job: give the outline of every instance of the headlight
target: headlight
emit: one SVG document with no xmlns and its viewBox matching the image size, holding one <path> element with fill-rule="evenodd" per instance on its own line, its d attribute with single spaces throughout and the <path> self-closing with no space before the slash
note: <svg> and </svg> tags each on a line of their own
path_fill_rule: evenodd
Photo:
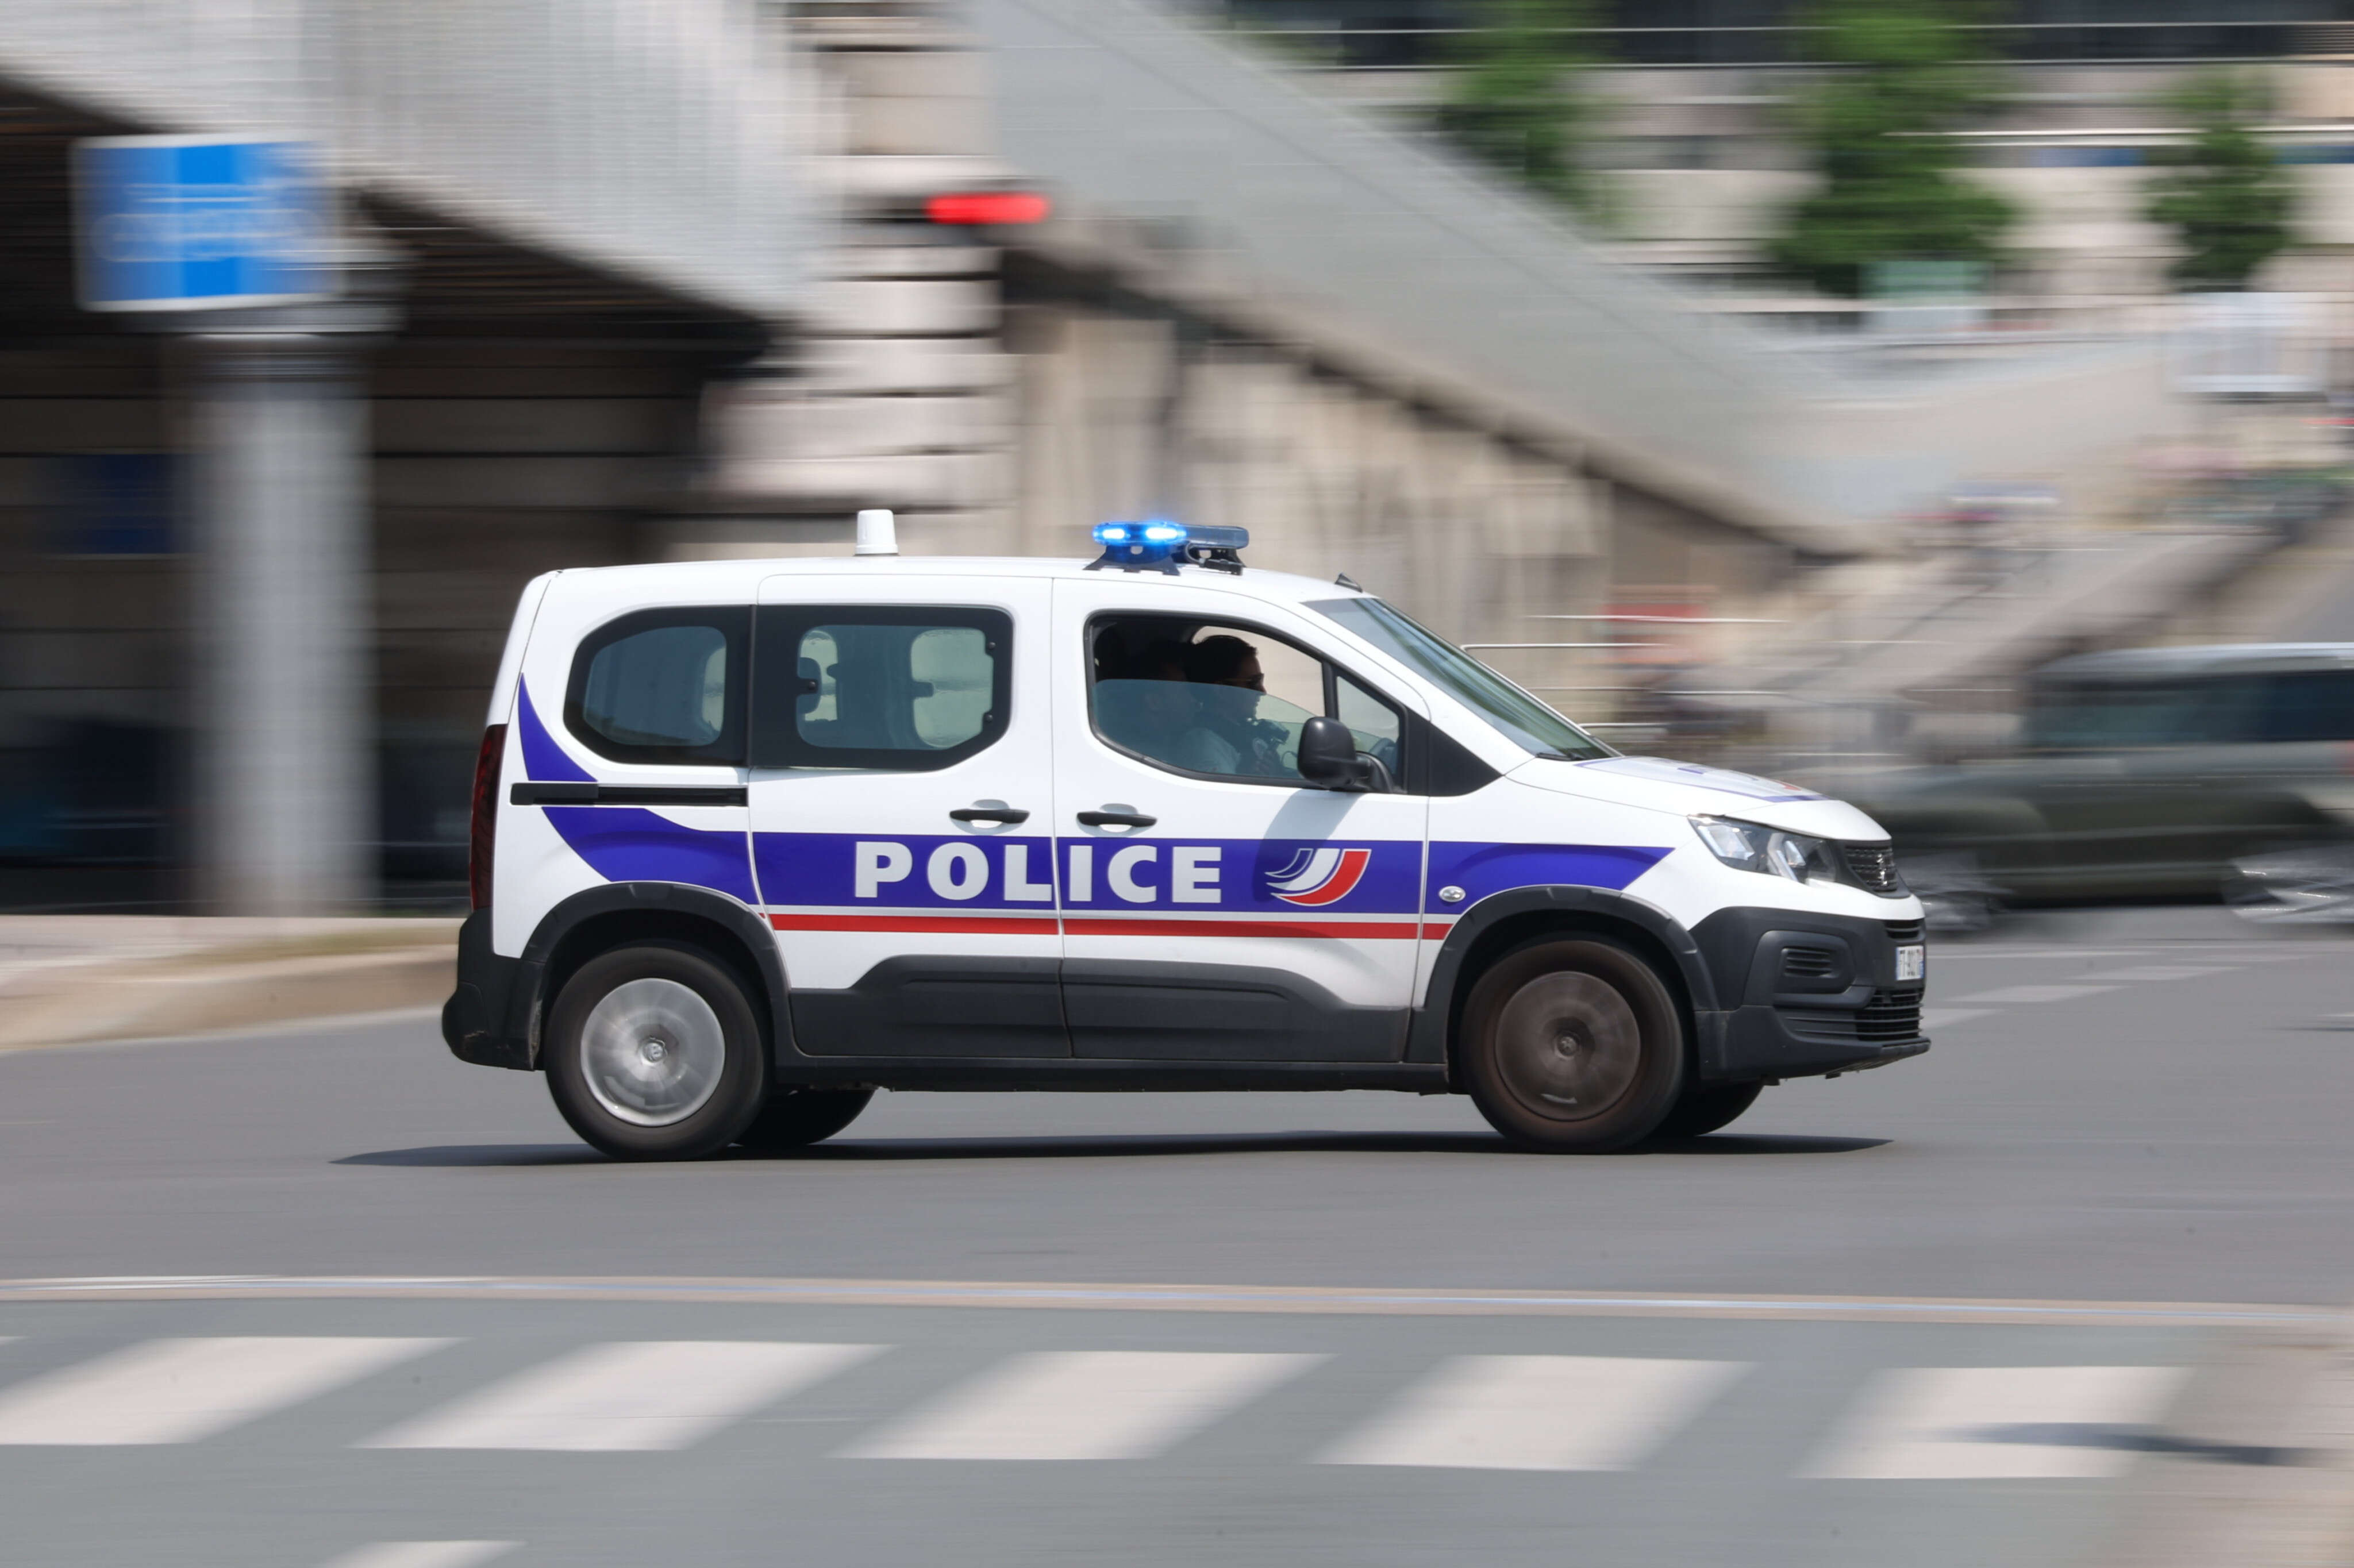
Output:
<svg viewBox="0 0 2354 1568">
<path fill-rule="evenodd" d="M 1690 819 L 1702 842 L 1723 863 L 1734 868 L 1777 875 L 1800 883 L 1814 879 L 1837 879 L 1838 870 L 1829 841 L 1741 821 L 1710 816 L 1696 816 Z"/>
</svg>

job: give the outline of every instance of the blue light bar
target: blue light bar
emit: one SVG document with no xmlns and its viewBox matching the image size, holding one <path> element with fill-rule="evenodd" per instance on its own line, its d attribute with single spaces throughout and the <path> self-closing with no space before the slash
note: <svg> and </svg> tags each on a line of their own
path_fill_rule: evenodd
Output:
<svg viewBox="0 0 2354 1568">
<path fill-rule="evenodd" d="M 1103 547 L 1103 553 L 1087 569 L 1154 570 L 1174 574 L 1183 563 L 1227 572 L 1241 571 L 1238 550 L 1249 544 L 1246 531 L 1238 527 L 1192 526 L 1162 519 L 1111 521 L 1098 524 L 1091 530 L 1094 540 Z"/>
<path fill-rule="evenodd" d="M 1092 531 L 1096 542 L 1109 546 L 1148 546 L 1172 547 L 1183 544 L 1189 535 L 1184 525 L 1159 520 L 1143 522 L 1119 521 L 1098 524 Z"/>
<path fill-rule="evenodd" d="M 1153 570 L 1175 574 L 1188 532 L 1182 524 L 1156 519 L 1139 521 L 1115 521 L 1099 524 L 1092 530 L 1093 538 L 1103 546 L 1103 554 L 1088 568 L 1112 567 L 1129 570 Z"/>
</svg>

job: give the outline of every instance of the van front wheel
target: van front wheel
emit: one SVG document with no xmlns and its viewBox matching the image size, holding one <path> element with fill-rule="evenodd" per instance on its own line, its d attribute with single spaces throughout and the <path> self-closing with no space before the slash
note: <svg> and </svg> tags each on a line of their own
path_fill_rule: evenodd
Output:
<svg viewBox="0 0 2354 1568">
<path fill-rule="evenodd" d="M 590 959 L 566 982 L 551 1012 L 542 1050 L 551 1094 L 565 1120 L 588 1142 L 618 1160 L 691 1160 L 715 1154 L 737 1139 L 768 1100 L 769 1073 L 764 1036 L 743 988 L 726 969 L 695 948 L 663 942 L 616 948 Z"/>
<path fill-rule="evenodd" d="M 873 1097 L 873 1089 L 827 1090 L 805 1088 L 788 1091 L 770 1100 L 737 1139 L 743 1147 L 761 1152 L 779 1152 L 813 1145 L 844 1129 L 864 1110 Z"/>
<path fill-rule="evenodd" d="M 1684 1045 L 1679 1013 L 1672 997 L 1648 962 L 1629 949 L 1604 938 L 1543 938 L 1509 953 L 1479 977 L 1465 1004 L 1458 1055 L 1471 1098 L 1494 1128 L 1522 1148 L 1549 1152 L 1602 1152 L 1625 1148 L 1650 1134 L 1675 1106 L 1684 1080 Z"/>
<path fill-rule="evenodd" d="M 1688 1088 L 1651 1135 L 1658 1138 L 1692 1138 L 1714 1132 L 1733 1122 L 1750 1108 L 1761 1094 L 1764 1085 L 1755 1082 L 1742 1085 Z"/>
</svg>

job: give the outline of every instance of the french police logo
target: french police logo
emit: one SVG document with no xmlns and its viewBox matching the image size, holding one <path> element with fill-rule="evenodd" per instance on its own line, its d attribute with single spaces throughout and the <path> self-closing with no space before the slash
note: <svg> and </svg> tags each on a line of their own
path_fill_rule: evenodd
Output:
<svg viewBox="0 0 2354 1568">
<path fill-rule="evenodd" d="M 1288 865 L 1268 874 L 1268 890 L 1278 898 L 1295 906 L 1320 906 L 1336 903 L 1358 886 L 1372 859 L 1371 848 L 1323 846 L 1301 849 Z"/>
</svg>

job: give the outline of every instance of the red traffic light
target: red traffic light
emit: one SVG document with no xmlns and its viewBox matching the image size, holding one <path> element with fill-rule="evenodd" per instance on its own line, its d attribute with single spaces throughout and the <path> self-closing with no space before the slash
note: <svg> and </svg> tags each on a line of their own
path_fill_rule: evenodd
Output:
<svg viewBox="0 0 2354 1568">
<path fill-rule="evenodd" d="M 1032 224 L 1043 221 L 1051 214 L 1051 203 L 1045 196 L 1031 192 L 969 192 L 932 196 L 926 204 L 926 217 L 932 222 L 944 225 L 980 226 Z"/>
</svg>

